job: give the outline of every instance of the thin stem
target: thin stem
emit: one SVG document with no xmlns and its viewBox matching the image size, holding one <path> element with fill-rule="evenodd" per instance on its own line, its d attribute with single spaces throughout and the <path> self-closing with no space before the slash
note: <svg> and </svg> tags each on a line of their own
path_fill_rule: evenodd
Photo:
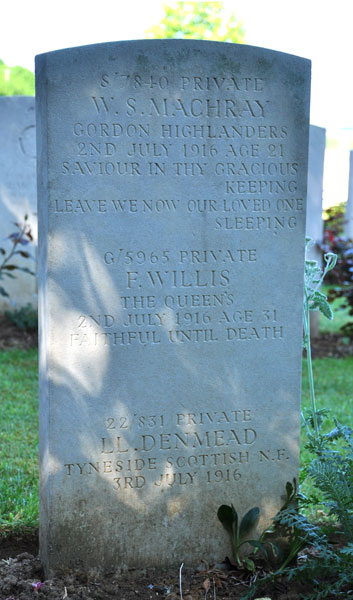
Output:
<svg viewBox="0 0 353 600">
<path fill-rule="evenodd" d="M 304 344 L 306 349 L 307 357 L 307 363 L 309 383 L 311 403 L 311 407 L 313 420 L 314 429 L 316 437 L 320 436 L 319 435 L 319 428 L 316 409 L 316 404 L 314 384 L 311 351 L 310 328 L 310 313 L 307 298 L 306 299 L 304 309 L 304 314 L 303 318 L 304 326 Z"/>
<path fill-rule="evenodd" d="M 13 240 L 13 246 L 8 256 L 5 256 L 0 266 L 0 273 L 6 264 L 12 257 L 20 240 L 23 236 L 25 232 L 26 228 L 26 224 L 24 224 L 20 230 L 20 232 L 17 238 Z"/>
<path fill-rule="evenodd" d="M 287 557 L 283 563 L 276 572 L 275 575 L 279 574 L 282 572 L 298 553 L 305 544 L 305 540 L 298 540 L 293 546 Z"/>
<path fill-rule="evenodd" d="M 182 569 L 184 565 L 184 563 L 182 563 L 179 570 L 179 584 L 180 600 L 183 600 L 182 587 Z"/>
<path fill-rule="evenodd" d="M 239 555 L 239 548 L 241 544 L 239 544 L 239 540 L 238 536 L 237 531 L 233 531 L 232 536 L 232 544 L 235 558 L 238 565 L 241 566 L 242 562 Z M 234 525 L 233 523 L 233 527 L 234 529 Z"/>
<path fill-rule="evenodd" d="M 6 256 L 0 266 L 0 273 L 1 271 L 9 260 L 11 259 L 14 253 L 18 242 L 16 239 L 13 243 L 13 246 L 8 256 Z"/>
<path fill-rule="evenodd" d="M 301 411 L 301 416 L 303 424 L 304 425 L 308 436 L 312 435 L 306 419 L 303 413 L 303 411 Z"/>
</svg>

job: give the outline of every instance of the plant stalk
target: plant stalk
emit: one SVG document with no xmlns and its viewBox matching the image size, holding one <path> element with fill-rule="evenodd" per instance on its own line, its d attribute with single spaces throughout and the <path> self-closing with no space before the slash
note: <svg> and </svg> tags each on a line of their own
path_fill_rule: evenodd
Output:
<svg viewBox="0 0 353 600">
<path fill-rule="evenodd" d="M 311 406 L 315 436 L 318 437 L 319 435 L 319 427 L 317 415 L 315 394 L 312 362 L 311 351 L 310 326 L 310 313 L 309 308 L 307 300 L 304 309 L 304 328 L 305 338 L 304 344 L 306 349 L 307 357 L 307 362 L 308 374 L 310 393 L 311 402 Z"/>
</svg>

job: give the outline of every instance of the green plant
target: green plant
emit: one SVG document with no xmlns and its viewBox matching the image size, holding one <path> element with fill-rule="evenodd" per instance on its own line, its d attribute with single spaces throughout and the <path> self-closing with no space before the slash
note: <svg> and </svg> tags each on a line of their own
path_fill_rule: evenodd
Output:
<svg viewBox="0 0 353 600">
<path fill-rule="evenodd" d="M 2 255 L 3 259 L 0 265 L 0 281 L 5 279 L 6 277 L 12 279 L 16 278 L 12 271 L 19 270 L 34 275 L 36 274 L 31 270 L 29 268 L 20 266 L 15 263 L 9 262 L 18 255 L 24 258 L 34 258 L 27 250 L 21 249 L 21 246 L 26 246 L 33 241 L 30 224 L 28 222 L 28 215 L 25 215 L 24 219 L 24 223 L 13 223 L 17 227 L 16 231 L 9 235 L 7 239 L 11 241 L 12 246 L 9 251 L 1 247 L 0 248 L 0 254 Z M 0 296 L 9 297 L 9 295 L 3 286 L 0 284 Z"/>
<path fill-rule="evenodd" d="M 29 303 L 27 305 L 18 309 L 11 311 L 5 311 L 5 314 L 8 320 L 15 324 L 19 329 L 26 331 L 35 331 L 38 326 L 38 315 L 36 310 Z"/>
<path fill-rule="evenodd" d="M 223 4 L 223 2 L 213 1 L 193 2 L 178 1 L 163 4 L 164 14 L 160 23 L 154 26 L 146 33 L 147 37 L 152 38 L 202 39 L 227 42 L 240 43 L 244 43 L 245 32 L 242 25 L 236 18 L 233 13 L 229 14 Z"/>
<path fill-rule="evenodd" d="M 311 404 L 311 412 L 315 434 L 318 434 L 318 419 L 316 407 L 311 351 L 310 330 L 310 311 L 319 310 L 326 317 L 331 320 L 333 316 L 332 310 L 328 303 L 326 295 L 319 290 L 321 286 L 326 274 L 335 267 L 337 258 L 335 254 L 327 252 L 324 256 L 325 264 L 323 272 L 315 260 L 305 260 L 304 285 L 303 316 L 303 326 L 304 332 L 303 343 L 306 351 L 309 381 Z M 307 249 L 311 242 L 310 238 L 307 238 Z"/>
<path fill-rule="evenodd" d="M 289 514 L 297 514 L 297 483 L 294 478 L 293 483 L 287 481 L 286 488 L 286 500 L 278 512 L 273 519 L 272 524 L 263 532 L 258 541 L 263 552 L 263 556 L 270 565 L 275 568 L 278 573 L 285 569 L 297 556 L 301 549 L 305 546 L 307 539 L 298 528 L 293 520 L 292 523 L 285 518 Z"/>
<path fill-rule="evenodd" d="M 238 514 L 232 503 L 231 506 L 225 505 L 221 505 L 218 510 L 217 513 L 218 518 L 226 530 L 230 533 L 233 552 L 237 565 L 240 566 L 244 565 L 246 567 L 250 570 L 254 570 L 254 564 L 252 560 L 247 557 L 241 558 L 239 553 L 241 546 L 247 543 L 258 548 L 259 542 L 255 540 L 247 539 L 246 538 L 252 528 L 257 524 L 259 517 L 259 508 L 255 507 L 249 510 L 239 522 Z"/>
<path fill-rule="evenodd" d="M 287 569 L 286 574 L 289 578 L 304 575 L 310 578 L 315 573 L 315 591 L 306 598 L 323 598 L 340 593 L 345 585 L 353 583 L 353 430 L 334 419 L 334 427 L 326 433 L 324 429 L 329 412 L 324 409 L 317 409 L 316 403 L 311 355 L 310 336 L 309 311 L 318 309 L 325 317 L 332 319 L 332 312 L 325 296 L 319 289 L 326 274 L 335 267 L 337 256 L 331 252 L 324 255 L 325 265 L 322 271 L 315 261 L 305 261 L 304 296 L 304 346 L 306 350 L 311 404 L 311 409 L 307 414 L 303 414 L 303 422 L 307 437 L 306 447 L 314 457 L 304 469 L 305 476 L 311 478 L 314 485 L 321 493 L 323 506 L 335 520 L 337 529 L 336 534 L 340 535 L 340 544 L 336 546 L 330 544 L 324 532 L 324 526 L 319 530 L 310 529 L 310 523 L 303 515 L 284 512 L 281 518 L 294 523 L 300 535 L 307 533 L 306 541 L 313 547 L 313 557 L 306 563 Z M 313 500 L 302 496 L 300 497 L 303 507 Z M 345 592 L 345 598 L 353 598 L 353 592 Z M 319 496 L 315 495 L 316 502 Z"/>
<path fill-rule="evenodd" d="M 16 95 L 35 96 L 35 78 L 33 72 L 25 68 L 19 66 L 9 67 L 0 59 L 0 96 L 12 96 Z"/>
</svg>

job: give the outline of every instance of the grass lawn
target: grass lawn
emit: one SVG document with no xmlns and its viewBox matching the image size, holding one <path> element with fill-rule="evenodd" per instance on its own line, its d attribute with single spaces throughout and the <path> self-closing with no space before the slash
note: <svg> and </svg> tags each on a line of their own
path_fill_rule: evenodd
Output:
<svg viewBox="0 0 353 600">
<path fill-rule="evenodd" d="M 0 442 L 0 468 L 1 472 L 0 485 L 0 529 L 4 532 L 38 525 L 38 410 L 37 351 L 33 349 L 26 351 L 13 350 L 0 352 L 0 417 L 1 421 Z M 331 410 L 333 415 L 344 424 L 352 425 L 353 405 L 353 357 L 336 359 L 330 358 L 313 360 L 318 407 L 325 407 Z M 306 364 L 303 360 L 303 408 L 310 408 L 308 389 Z M 302 448 L 301 455 L 301 464 L 310 459 L 309 453 Z"/>
<path fill-rule="evenodd" d="M 4 530 L 35 526 L 38 520 L 38 406 L 37 350 L 32 349 L 27 351 L 13 350 L 6 352 L 0 352 L 0 425 L 0 528 Z"/>
<path fill-rule="evenodd" d="M 353 356 L 342 358 L 325 358 L 313 360 L 313 367 L 317 409 L 325 408 L 330 411 L 328 417 L 324 422 L 323 429 L 325 433 L 330 431 L 335 427 L 334 418 L 341 424 L 353 427 Z M 300 490 L 305 496 L 317 498 L 315 504 L 308 506 L 305 512 L 309 519 L 314 520 L 330 519 L 327 510 L 322 511 L 323 507 L 322 502 L 323 497 L 309 478 L 305 478 L 302 471 L 300 480 L 304 479 Z M 310 414 L 310 401 L 306 360 L 303 362 L 302 403 L 302 409 Z M 306 439 L 305 431 L 302 427 L 301 439 L 300 466 L 304 467 L 310 463 L 312 459 L 317 457 L 312 455 L 304 446 Z M 336 443 L 337 450 L 343 444 L 341 440 Z"/>
</svg>

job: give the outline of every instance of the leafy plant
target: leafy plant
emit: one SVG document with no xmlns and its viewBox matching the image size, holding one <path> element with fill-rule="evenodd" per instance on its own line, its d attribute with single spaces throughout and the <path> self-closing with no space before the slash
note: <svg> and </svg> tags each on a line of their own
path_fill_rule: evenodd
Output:
<svg viewBox="0 0 353 600">
<path fill-rule="evenodd" d="M 241 546 L 247 543 L 255 547 L 259 547 L 259 542 L 255 540 L 247 539 L 246 538 L 252 528 L 257 524 L 259 517 L 259 508 L 255 507 L 249 510 L 239 522 L 238 514 L 232 503 L 231 506 L 225 505 L 221 505 L 218 510 L 217 513 L 218 518 L 226 530 L 230 533 L 233 552 L 237 565 L 240 566 L 245 565 L 250 570 L 254 570 L 254 564 L 252 560 L 246 557 L 241 559 L 239 553 Z"/>
<path fill-rule="evenodd" d="M 25 215 L 23 224 L 16 222 L 13 224 L 17 227 L 16 231 L 9 235 L 6 239 L 11 240 L 12 248 L 8 251 L 0 246 L 0 254 L 3 258 L 2 263 L 0 263 L 0 281 L 5 279 L 6 277 L 12 279 L 16 278 L 12 271 L 19 270 L 34 275 L 36 274 L 33 271 L 26 267 L 19 266 L 18 264 L 11 262 L 13 258 L 19 255 L 25 258 L 35 258 L 26 250 L 20 248 L 26 246 L 33 241 L 31 230 L 31 227 L 28 221 L 28 215 Z M 9 295 L 3 286 L 0 284 L 0 296 L 9 297 Z"/>
<path fill-rule="evenodd" d="M 22 95 L 35 96 L 35 78 L 33 72 L 25 68 L 19 66 L 9 67 L 0 59 L 0 96 L 7 96 Z"/>
<path fill-rule="evenodd" d="M 152 38 L 202 39 L 227 42 L 240 43 L 244 43 L 245 32 L 241 22 L 239 22 L 233 13 L 228 14 L 222 2 L 216 1 L 190 2 L 180 1 L 163 4 L 164 15 L 160 23 L 154 26 L 146 33 L 147 37 Z"/>
<path fill-rule="evenodd" d="M 281 572 L 289 564 L 295 559 L 299 552 L 304 546 L 306 542 L 306 538 L 297 527 L 295 522 L 290 522 L 285 518 L 289 514 L 297 514 L 297 484 L 295 478 L 292 483 L 287 481 L 286 488 L 286 500 L 278 512 L 273 519 L 272 523 L 261 535 L 258 541 L 263 552 L 263 556 L 269 564 L 277 569 L 277 572 Z"/>
<path fill-rule="evenodd" d="M 325 264 L 323 272 L 315 260 L 305 260 L 304 285 L 303 316 L 303 326 L 304 332 L 303 343 L 306 351 L 310 391 L 311 403 L 311 411 L 314 429 L 316 436 L 318 433 L 318 415 L 316 406 L 311 353 L 310 326 L 310 311 L 319 310 L 328 319 L 332 320 L 333 314 L 326 297 L 320 290 L 323 281 L 327 273 L 334 268 L 337 258 L 335 254 L 330 252 L 325 254 L 324 258 Z M 306 248 L 312 243 L 311 238 L 307 238 Z"/>
<path fill-rule="evenodd" d="M 247 539 L 247 536 L 253 527 L 255 527 L 259 519 L 260 512 L 258 507 L 254 507 L 247 512 L 239 524 L 239 520 L 237 512 L 232 504 L 231 506 L 225 505 L 220 506 L 217 513 L 218 518 L 226 530 L 230 533 L 234 557 L 238 566 L 245 566 L 248 570 L 255 571 L 255 566 L 254 562 L 250 556 L 240 558 L 240 549 L 242 545 L 247 544 L 253 546 L 254 550 L 252 557 L 254 558 L 260 549 L 262 557 L 272 564 L 280 564 L 284 568 L 289 563 L 302 547 L 302 540 L 297 535 L 296 529 L 288 527 L 282 521 L 282 515 L 290 508 L 294 508 L 296 501 L 296 495 L 297 489 L 296 482 L 294 479 L 293 484 L 287 481 L 286 488 L 286 499 L 284 503 L 270 526 L 263 531 L 258 540 Z"/>
<path fill-rule="evenodd" d="M 332 313 L 325 295 L 319 289 L 326 274 L 335 268 L 337 256 L 330 252 L 324 255 L 325 265 L 322 271 L 315 261 L 306 261 L 305 266 L 304 299 L 304 345 L 306 349 L 311 402 L 311 412 L 302 417 L 307 436 L 306 446 L 315 457 L 308 466 L 304 469 L 306 476 L 310 477 L 322 495 L 324 506 L 330 515 L 335 518 L 341 540 L 339 547 L 330 544 L 323 532 L 311 530 L 308 523 L 303 515 L 298 515 L 296 527 L 298 531 L 308 532 L 307 540 L 313 548 L 314 557 L 305 563 L 287 571 L 288 577 L 305 574 L 310 577 L 315 573 L 316 591 L 306 598 L 322 598 L 339 593 L 346 584 L 353 583 L 353 431 L 349 427 L 343 426 L 334 419 L 335 427 L 325 434 L 323 428 L 328 416 L 327 411 L 317 409 L 315 395 L 311 356 L 309 316 L 309 311 L 319 309 L 326 318 L 332 318 Z M 290 512 L 281 516 L 287 519 L 292 519 Z M 334 584 L 326 581 L 328 576 L 334 579 Z M 310 498 L 306 499 L 302 497 L 302 502 L 310 502 Z M 353 597 L 347 593 L 346 598 Z M 320 581 L 320 573 L 324 579 Z"/>
</svg>

